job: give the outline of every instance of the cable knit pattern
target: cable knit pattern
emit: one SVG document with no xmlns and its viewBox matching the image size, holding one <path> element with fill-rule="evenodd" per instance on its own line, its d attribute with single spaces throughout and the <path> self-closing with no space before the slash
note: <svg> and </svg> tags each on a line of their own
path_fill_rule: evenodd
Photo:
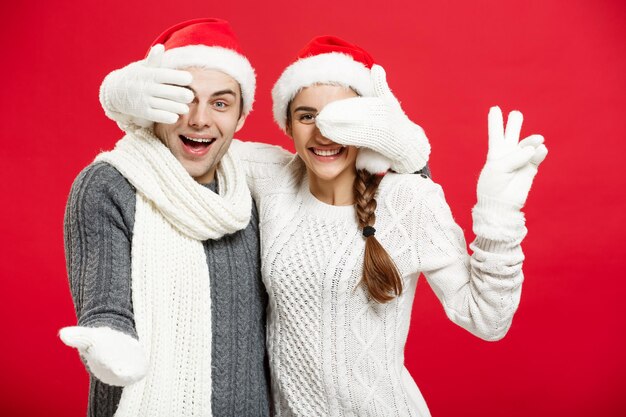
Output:
<svg viewBox="0 0 626 417">
<path fill-rule="evenodd" d="M 96 327 L 111 327 L 136 338 L 136 334 L 131 297 L 130 258 L 130 242 L 134 225 L 135 193 L 131 185 L 110 165 L 103 163 L 95 163 L 83 170 L 75 180 L 67 203 L 64 226 L 65 234 L 64 239 L 67 271 L 79 326 Z M 109 417 L 115 414 L 123 388 L 108 385 L 90 375 L 88 417 Z"/>
<path fill-rule="evenodd" d="M 129 182 L 108 164 L 97 163 L 82 171 L 76 179 L 67 203 L 65 218 L 65 243 L 66 265 L 79 325 L 89 327 L 109 327 L 123 332 L 136 338 L 135 326 L 131 298 L 130 271 L 130 263 L 120 259 L 130 259 L 130 242 L 134 224 L 135 194 Z M 128 277 L 128 279 L 119 284 L 119 277 Z M 89 250 L 98 246 L 101 250 Z"/>
<path fill-rule="evenodd" d="M 319 201 L 310 193 L 303 163 L 297 156 L 278 164 L 275 158 L 257 156 L 255 145 L 237 147 L 241 159 L 248 165 L 248 181 L 259 207 L 262 253 L 262 274 L 270 299 L 268 322 L 268 345 L 276 416 L 429 416 L 426 404 L 404 365 L 404 350 L 418 275 L 424 274 L 451 320 L 484 340 L 496 340 L 504 336 L 510 325 L 521 294 L 523 256 L 520 243 L 526 232 L 522 215 L 511 208 L 489 211 L 496 203 L 488 202 L 478 210 L 486 217 L 510 215 L 499 222 L 503 230 L 490 229 L 489 236 L 478 236 L 470 246 L 474 254 L 469 257 L 463 233 L 453 219 L 440 187 L 429 179 L 416 175 L 387 174 L 379 186 L 376 229 L 378 238 L 395 261 L 404 281 L 404 292 L 388 304 L 378 304 L 369 300 L 361 285 L 364 240 L 358 227 L 353 206 L 330 206 Z M 483 230 L 483 215 L 474 217 L 475 230 Z"/>
<path fill-rule="evenodd" d="M 213 383 L 212 406 L 213 416 L 256 417 L 269 415 L 269 371 L 265 365 L 265 311 L 267 304 L 267 296 L 260 277 L 259 258 L 258 221 L 255 208 L 253 208 L 254 220 L 244 233 L 225 236 L 218 241 L 205 241 L 206 258 L 211 274 L 213 345 L 212 375 Z"/>
</svg>

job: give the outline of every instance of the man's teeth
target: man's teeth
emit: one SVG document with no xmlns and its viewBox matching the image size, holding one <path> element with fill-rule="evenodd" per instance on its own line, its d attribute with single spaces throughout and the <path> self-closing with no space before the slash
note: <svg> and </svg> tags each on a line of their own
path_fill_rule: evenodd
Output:
<svg viewBox="0 0 626 417">
<path fill-rule="evenodd" d="M 214 141 L 214 138 L 196 138 L 188 137 L 184 135 L 182 135 L 185 139 L 196 142 L 203 143 L 210 143 Z"/>
<path fill-rule="evenodd" d="M 339 154 L 343 148 L 331 149 L 326 150 L 313 148 L 313 153 L 319 156 L 333 156 Z"/>
</svg>

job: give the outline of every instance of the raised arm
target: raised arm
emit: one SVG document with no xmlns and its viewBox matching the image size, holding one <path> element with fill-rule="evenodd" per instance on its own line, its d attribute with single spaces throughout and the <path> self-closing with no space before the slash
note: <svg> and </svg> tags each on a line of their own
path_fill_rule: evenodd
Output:
<svg viewBox="0 0 626 417">
<path fill-rule="evenodd" d="M 452 321 L 484 340 L 498 340 L 506 334 L 519 303 L 523 279 L 522 264 L 524 257 L 520 244 L 526 233 L 523 217 L 512 213 L 507 206 L 491 206 L 491 216 L 498 212 L 503 216 L 510 217 L 506 228 L 500 228 L 500 233 L 483 236 L 482 223 L 475 218 L 475 228 L 477 236 L 470 245 L 471 257 L 467 252 L 467 248 L 463 232 L 455 222 L 441 190 L 427 196 L 416 214 L 423 220 L 417 232 L 417 257 L 421 269 L 434 292 L 442 304 L 447 315 Z"/>
<path fill-rule="evenodd" d="M 234 139 L 230 145 L 230 149 L 240 162 L 245 170 L 247 181 L 253 197 L 256 200 L 276 187 L 277 181 L 288 169 L 289 164 L 294 161 L 295 155 L 281 147 L 264 143 L 243 141 Z"/>
<path fill-rule="evenodd" d="M 398 173 L 413 173 L 426 167 L 430 152 L 430 145 L 422 127 L 411 121 L 403 111 L 399 102 L 393 94 L 387 84 L 385 70 L 380 65 L 374 65 L 371 70 L 371 78 L 375 97 L 357 97 L 333 102 L 324 107 L 316 118 L 316 124 L 324 136 L 340 144 L 361 147 L 357 160 L 357 168 L 362 168 L 372 172 L 384 172 L 389 168 Z"/>
<path fill-rule="evenodd" d="M 132 63 L 120 69 L 113 71 L 106 76 L 100 88 L 100 102 L 107 116 L 118 123 L 123 130 L 127 130 L 139 127 L 149 127 L 153 122 L 168 123 L 175 123 L 178 119 L 179 114 L 186 114 L 189 110 L 187 104 L 193 100 L 194 96 L 191 90 L 184 88 L 192 82 L 192 76 L 190 72 L 160 67 L 164 50 L 162 45 L 154 45 L 145 59 Z"/>
<path fill-rule="evenodd" d="M 467 255 L 463 233 L 454 221 L 441 192 L 431 193 L 422 203 L 422 240 L 417 244 L 421 251 L 419 259 L 425 259 L 424 274 L 442 303 L 449 318 L 474 334 L 486 340 L 498 340 L 506 334 L 519 303 L 523 278 L 522 267 L 524 256 L 520 245 L 527 232 L 521 210 L 539 165 L 548 155 L 541 136 L 535 135 L 519 141 L 522 117 L 520 112 L 512 112 L 509 118 L 507 129 L 503 128 L 502 115 L 499 108 L 492 108 L 489 115 L 489 154 L 478 184 L 478 201 L 473 211 L 473 228 L 476 238 L 470 246 L 472 253 L 471 257 Z"/>
</svg>

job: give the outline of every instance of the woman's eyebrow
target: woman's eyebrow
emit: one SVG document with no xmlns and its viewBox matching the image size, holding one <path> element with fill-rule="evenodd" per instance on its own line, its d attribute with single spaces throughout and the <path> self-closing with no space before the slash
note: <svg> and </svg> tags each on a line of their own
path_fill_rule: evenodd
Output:
<svg viewBox="0 0 626 417">
<path fill-rule="evenodd" d="M 317 112 L 317 109 L 312 107 L 302 106 L 300 106 L 295 109 L 294 108 L 294 112 L 302 111 L 313 112 Z"/>
</svg>

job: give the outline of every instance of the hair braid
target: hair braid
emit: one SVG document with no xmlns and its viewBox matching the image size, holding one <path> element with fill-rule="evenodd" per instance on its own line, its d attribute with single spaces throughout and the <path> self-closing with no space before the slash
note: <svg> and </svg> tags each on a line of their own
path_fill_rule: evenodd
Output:
<svg viewBox="0 0 626 417">
<path fill-rule="evenodd" d="M 372 233 L 364 234 L 366 241 L 362 282 L 369 294 L 376 302 L 383 303 L 390 301 L 402 292 L 402 280 L 395 264 L 389 255 Z M 359 225 L 362 229 L 374 226 L 377 203 L 374 197 L 383 176 L 372 174 L 364 170 L 359 170 L 354 185 L 355 206 Z"/>
</svg>

